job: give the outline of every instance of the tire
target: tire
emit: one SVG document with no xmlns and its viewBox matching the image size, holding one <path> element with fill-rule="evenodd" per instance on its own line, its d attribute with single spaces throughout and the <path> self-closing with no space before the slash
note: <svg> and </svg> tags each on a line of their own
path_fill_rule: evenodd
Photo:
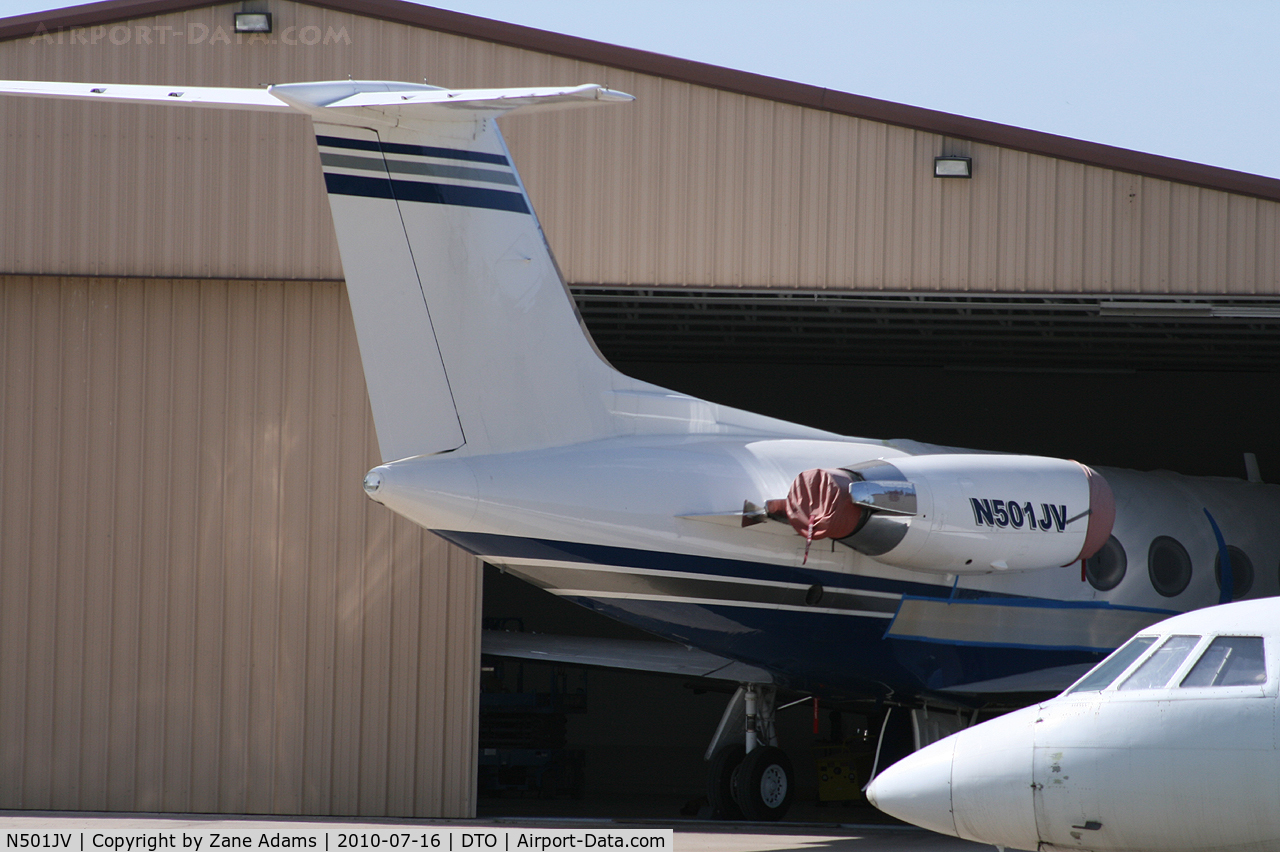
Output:
<svg viewBox="0 0 1280 852">
<path fill-rule="evenodd" d="M 739 768 L 734 782 L 737 802 L 745 819 L 753 821 L 776 821 L 782 819 L 793 800 L 795 787 L 795 776 L 790 760 L 782 750 L 774 747 L 760 746 L 745 756 Z"/>
<path fill-rule="evenodd" d="M 743 819 L 743 813 L 734 799 L 733 791 L 735 774 L 742 762 L 745 755 L 745 749 L 742 743 L 729 743 L 714 754 L 709 764 L 707 788 L 707 796 L 712 819 L 739 820 Z"/>
</svg>

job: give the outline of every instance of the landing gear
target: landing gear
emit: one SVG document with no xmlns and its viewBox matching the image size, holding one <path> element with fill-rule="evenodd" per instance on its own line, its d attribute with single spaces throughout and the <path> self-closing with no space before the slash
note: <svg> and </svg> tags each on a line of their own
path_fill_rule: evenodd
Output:
<svg viewBox="0 0 1280 852">
<path fill-rule="evenodd" d="M 707 795 L 712 819 L 725 820 L 743 820 L 743 812 L 737 803 L 734 790 L 734 780 L 746 754 L 743 743 L 731 743 L 720 748 L 713 757 L 709 764 Z"/>
<path fill-rule="evenodd" d="M 713 819 L 746 819 L 754 821 L 776 821 L 784 816 L 794 796 L 795 778 L 791 763 L 784 752 L 776 746 L 777 740 L 774 728 L 774 688 L 755 684 L 743 684 L 730 700 L 708 752 L 709 765 L 707 797 Z"/>
<path fill-rule="evenodd" d="M 790 805 L 794 795 L 794 773 L 789 758 L 781 749 L 770 746 L 760 746 L 746 755 L 739 767 L 734 779 L 734 787 L 737 803 L 745 819 L 755 821 L 778 821 L 784 816 Z"/>
</svg>

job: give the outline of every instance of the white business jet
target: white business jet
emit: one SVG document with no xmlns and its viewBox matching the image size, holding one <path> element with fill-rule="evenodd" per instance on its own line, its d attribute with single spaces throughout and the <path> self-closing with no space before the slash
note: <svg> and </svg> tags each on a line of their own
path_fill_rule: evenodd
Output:
<svg viewBox="0 0 1280 852">
<path fill-rule="evenodd" d="M 312 122 L 336 231 L 383 462 L 363 480 L 368 496 L 489 562 L 558 595 L 679 644 L 600 646 L 584 656 L 561 646 L 562 658 L 727 679 L 741 684 L 707 753 L 714 758 L 709 794 L 719 810 L 770 820 L 785 812 L 792 790 L 790 766 L 770 726 L 777 688 L 834 700 L 870 698 L 886 706 L 975 705 L 995 695 L 1056 691 L 1141 629 L 1175 612 L 1252 594 L 1280 592 L 1277 576 L 1251 567 L 1280 563 L 1279 529 L 1280 489 L 1257 482 L 1092 470 L 1071 460 L 965 451 L 902 440 L 850 438 L 725 407 L 625 377 L 603 360 L 583 327 L 494 119 L 505 114 L 624 103 L 632 97 L 594 85 L 555 89 L 449 90 L 403 83 L 349 81 L 284 84 L 264 90 L 9 81 L 0 86 L 9 95 L 286 112 Z M 524 644 L 508 636 L 504 654 L 534 653 Z M 558 653 L 543 642 L 541 660 Z"/>
<path fill-rule="evenodd" d="M 867 789 L 868 798 L 884 812 L 924 827 L 963 838 L 1023 850 L 1090 850 L 1094 852 L 1238 852 L 1280 849 L 1280 598 L 1227 604 L 1174 617 L 1145 629 L 1058 697 L 964 730 L 915 752 L 879 774 Z"/>
</svg>

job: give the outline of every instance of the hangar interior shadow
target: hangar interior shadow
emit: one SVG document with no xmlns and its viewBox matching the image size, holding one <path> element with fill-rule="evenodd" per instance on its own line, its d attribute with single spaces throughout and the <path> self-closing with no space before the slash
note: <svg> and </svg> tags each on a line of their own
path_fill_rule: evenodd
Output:
<svg viewBox="0 0 1280 852">
<path fill-rule="evenodd" d="M 1276 418 L 1268 404 L 1280 390 L 1280 373 L 1183 371 L 1117 372 L 1022 372 L 945 368 L 799 364 L 674 364 L 616 363 L 624 373 L 696 396 L 842 434 L 878 438 L 904 438 L 948 446 L 1073 458 L 1087 464 L 1148 470 L 1167 469 L 1191 475 L 1244 477 L 1243 452 L 1256 453 L 1264 479 L 1280 480 L 1280 446 L 1277 441 Z"/>
<path fill-rule="evenodd" d="M 602 351 L 623 373 L 701 398 L 843 434 L 877 438 L 907 438 L 939 445 L 1073 458 L 1091 465 L 1171 470 L 1194 475 L 1244 477 L 1244 452 L 1256 453 L 1263 479 L 1280 480 L 1280 450 L 1269 402 L 1280 389 L 1280 370 L 1205 370 L 1133 369 L 1113 356 L 1105 370 L 1058 359 L 1056 369 L 1010 370 L 1006 365 L 1020 361 L 1013 346 L 988 362 L 955 367 L 944 363 L 891 364 L 884 353 L 864 364 L 844 353 L 825 364 L 820 357 L 790 360 L 757 350 L 749 360 L 731 346 L 723 350 L 730 357 L 689 360 L 674 349 L 612 345 L 608 330 L 595 336 Z M 570 670 L 527 664 L 522 668 L 526 683 L 560 681 L 583 694 L 584 711 L 566 714 L 563 739 L 566 749 L 583 752 L 581 800 L 566 792 L 506 791 L 481 798 L 482 815 L 672 816 L 703 793 L 705 766 L 702 756 L 728 695 L 680 678 L 605 670 Z M 489 624 L 514 617 L 526 631 L 643 639 L 643 635 L 487 567 L 484 588 L 484 614 Z M 797 804 L 789 820 L 856 822 L 879 817 L 864 804 L 818 808 L 818 762 L 832 723 L 824 712 L 819 736 L 812 733 L 812 709 L 804 705 L 780 715 L 780 734 L 797 770 Z M 867 720 L 845 719 L 846 735 Z M 649 353 L 645 359 L 623 359 L 639 351 Z"/>
</svg>

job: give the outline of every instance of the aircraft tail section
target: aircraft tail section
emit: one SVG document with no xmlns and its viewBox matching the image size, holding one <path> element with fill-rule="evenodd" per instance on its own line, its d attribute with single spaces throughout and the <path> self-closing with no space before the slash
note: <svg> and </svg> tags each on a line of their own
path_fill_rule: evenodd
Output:
<svg viewBox="0 0 1280 852">
<path fill-rule="evenodd" d="M 449 92 L 399 84 L 391 91 L 359 91 L 368 84 L 302 84 L 272 88 L 272 95 L 312 114 L 383 457 L 387 460 L 466 448 L 467 453 L 505 452 L 606 437 L 619 432 L 606 397 L 621 378 L 599 356 L 583 329 L 493 117 L 513 109 L 552 108 L 624 99 L 601 88 Z"/>
</svg>

